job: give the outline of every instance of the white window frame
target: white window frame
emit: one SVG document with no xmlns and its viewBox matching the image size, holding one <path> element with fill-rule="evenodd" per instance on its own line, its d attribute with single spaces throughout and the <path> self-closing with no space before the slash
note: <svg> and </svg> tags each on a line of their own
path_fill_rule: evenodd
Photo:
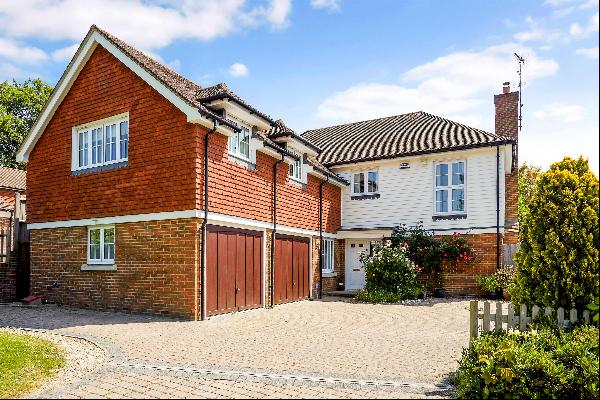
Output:
<svg viewBox="0 0 600 400">
<path fill-rule="evenodd" d="M 129 113 L 124 113 L 117 115 L 80 125 L 72 128 L 72 171 L 84 170 L 128 161 L 129 147 Z M 114 144 L 115 150 L 115 159 L 106 161 L 106 153 L 107 149 L 106 142 L 106 128 L 115 125 L 116 136 Z M 102 160 L 93 162 L 93 155 L 94 151 L 98 146 L 94 147 L 92 140 L 93 132 L 97 133 L 99 129 L 101 136 L 101 150 Z M 122 145 L 120 127 L 123 122 L 127 122 L 127 154 L 121 154 Z M 87 156 L 87 164 L 80 166 L 80 133 L 85 138 L 84 142 L 88 146 L 84 146 Z"/>
<path fill-rule="evenodd" d="M 356 195 L 358 196 L 363 195 L 367 195 L 378 194 L 380 185 L 379 182 L 379 170 L 370 170 L 368 171 L 356 172 L 352 173 L 352 195 Z M 357 175 L 362 175 L 364 182 L 364 192 L 357 192 L 355 186 L 355 179 Z M 369 173 L 373 173 L 377 174 L 376 185 L 377 187 L 375 191 L 369 191 Z"/>
<path fill-rule="evenodd" d="M 322 273 L 334 273 L 335 269 L 334 260 L 334 248 L 335 244 L 333 239 L 327 239 L 323 238 L 323 254 L 322 252 L 323 259 L 323 266 Z"/>
<path fill-rule="evenodd" d="M 87 249 L 87 263 L 93 265 L 103 264 L 104 265 L 111 265 L 115 263 L 116 249 L 116 231 L 114 225 L 98 225 L 94 226 L 88 226 Z M 91 232 L 99 229 L 100 233 L 100 259 L 91 259 Z M 113 258 L 106 258 L 104 244 L 105 246 L 104 237 L 104 232 L 109 229 L 113 229 L 114 244 L 113 242 L 114 249 L 113 253 Z"/>
<path fill-rule="evenodd" d="M 452 160 L 442 161 L 434 163 L 433 174 L 433 209 L 434 215 L 462 215 L 467 214 L 467 162 L 463 158 L 458 160 Z M 464 206 L 462 211 L 452 211 L 452 189 L 463 189 Z M 444 164 L 448 165 L 448 180 L 447 185 L 443 186 L 437 186 L 437 167 Z M 453 168 L 453 164 L 463 163 L 463 169 L 464 179 L 462 184 L 452 184 Z M 443 190 L 447 192 L 447 199 L 448 207 L 447 211 L 437 211 L 437 192 Z"/>
<path fill-rule="evenodd" d="M 236 132 L 228 138 L 228 154 L 232 156 L 246 161 L 251 162 L 251 155 L 252 153 L 251 148 L 252 130 L 250 126 L 237 120 L 231 121 L 240 128 L 247 131 L 248 135 L 248 139 L 247 143 L 248 149 L 248 155 L 241 153 L 240 149 L 240 145 L 242 142 L 240 138 L 242 131 Z M 235 142 L 236 148 L 232 151 L 231 146 L 233 142 Z"/>
<path fill-rule="evenodd" d="M 301 158 L 298 160 L 292 160 L 292 162 L 288 165 L 290 166 L 289 171 L 289 177 L 290 179 L 298 182 L 303 183 L 303 157 L 299 157 Z"/>
</svg>

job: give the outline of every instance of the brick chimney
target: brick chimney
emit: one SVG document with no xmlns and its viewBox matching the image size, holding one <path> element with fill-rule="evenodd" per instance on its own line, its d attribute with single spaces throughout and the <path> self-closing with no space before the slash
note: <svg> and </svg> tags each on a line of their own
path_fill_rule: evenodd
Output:
<svg viewBox="0 0 600 400">
<path fill-rule="evenodd" d="M 519 91 L 511 92 L 509 82 L 504 82 L 502 90 L 502 94 L 494 95 L 495 113 L 495 134 L 518 141 Z M 516 143 L 513 152 L 513 170 L 505 174 L 505 231 L 503 242 L 513 244 L 518 242 L 518 147 Z"/>
</svg>

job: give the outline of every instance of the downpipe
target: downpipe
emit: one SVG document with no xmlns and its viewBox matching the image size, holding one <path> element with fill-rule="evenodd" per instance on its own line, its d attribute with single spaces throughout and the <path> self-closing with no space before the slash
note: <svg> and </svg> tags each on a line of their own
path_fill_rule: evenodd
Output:
<svg viewBox="0 0 600 400">
<path fill-rule="evenodd" d="M 318 298 L 322 300 L 323 290 L 322 292 L 323 284 L 323 278 L 322 274 L 323 268 L 323 260 L 324 256 L 323 247 L 323 191 L 324 185 L 329 181 L 329 177 L 330 176 L 326 175 L 326 180 L 319 183 L 319 189 L 319 241 L 319 251 L 320 255 L 319 260 L 319 285 Z"/>
<path fill-rule="evenodd" d="M 281 154 L 281 159 L 275 162 L 273 168 L 273 229 L 271 237 L 270 258 L 270 302 L 272 308 L 274 305 L 274 276 L 275 262 L 274 258 L 275 252 L 275 239 L 277 224 L 277 169 L 279 164 L 283 163 L 285 157 L 284 154 Z"/>
<path fill-rule="evenodd" d="M 497 205 L 496 214 L 496 245 L 497 249 L 496 253 L 496 266 L 497 270 L 500 269 L 500 256 L 501 258 L 500 249 L 500 240 L 501 242 L 500 233 L 500 146 L 496 146 L 497 153 L 496 156 L 496 207 Z"/>
</svg>

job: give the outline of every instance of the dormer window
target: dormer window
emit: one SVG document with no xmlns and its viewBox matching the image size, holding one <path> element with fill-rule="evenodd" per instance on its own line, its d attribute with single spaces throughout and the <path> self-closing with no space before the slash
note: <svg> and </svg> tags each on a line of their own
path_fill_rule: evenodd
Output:
<svg viewBox="0 0 600 400">
<path fill-rule="evenodd" d="M 302 180 L 302 159 L 298 160 L 293 160 L 289 167 L 289 175 L 291 179 L 301 182 Z"/>
<path fill-rule="evenodd" d="M 250 128 L 244 125 L 238 124 L 237 124 L 241 130 L 229 138 L 228 150 L 230 155 L 247 160 L 251 159 L 250 158 Z"/>
<path fill-rule="evenodd" d="M 122 114 L 117 116 L 111 117 L 101 120 L 88 123 L 80 126 L 73 129 L 73 150 L 72 170 L 81 170 L 113 164 L 128 161 L 128 151 L 129 131 L 128 114 Z"/>
</svg>

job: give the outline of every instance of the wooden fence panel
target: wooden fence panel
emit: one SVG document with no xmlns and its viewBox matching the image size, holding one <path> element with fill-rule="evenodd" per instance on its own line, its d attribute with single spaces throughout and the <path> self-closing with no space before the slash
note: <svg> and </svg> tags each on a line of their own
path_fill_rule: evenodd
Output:
<svg viewBox="0 0 600 400">
<path fill-rule="evenodd" d="M 470 302 L 470 321 L 469 330 L 471 339 L 478 337 L 480 332 L 488 332 L 494 330 L 506 330 L 517 329 L 525 331 L 531 323 L 537 320 L 541 315 L 542 308 L 536 305 L 532 306 L 531 313 L 526 305 L 521 305 L 517 313 L 513 304 L 508 304 L 506 308 L 506 314 L 504 314 L 502 302 L 496 302 L 495 306 L 494 313 L 491 312 L 491 303 L 487 301 L 483 302 L 483 312 L 479 312 L 479 302 L 474 300 Z M 558 308 L 555 314 L 553 309 L 549 307 L 544 307 L 544 315 L 553 319 L 558 326 L 564 328 L 572 325 L 581 320 L 587 324 L 591 322 L 591 314 L 589 310 L 584 310 L 580 319 L 577 309 L 570 309 L 567 315 L 564 308 Z M 506 329 L 504 327 L 504 322 L 506 322 Z"/>
</svg>

